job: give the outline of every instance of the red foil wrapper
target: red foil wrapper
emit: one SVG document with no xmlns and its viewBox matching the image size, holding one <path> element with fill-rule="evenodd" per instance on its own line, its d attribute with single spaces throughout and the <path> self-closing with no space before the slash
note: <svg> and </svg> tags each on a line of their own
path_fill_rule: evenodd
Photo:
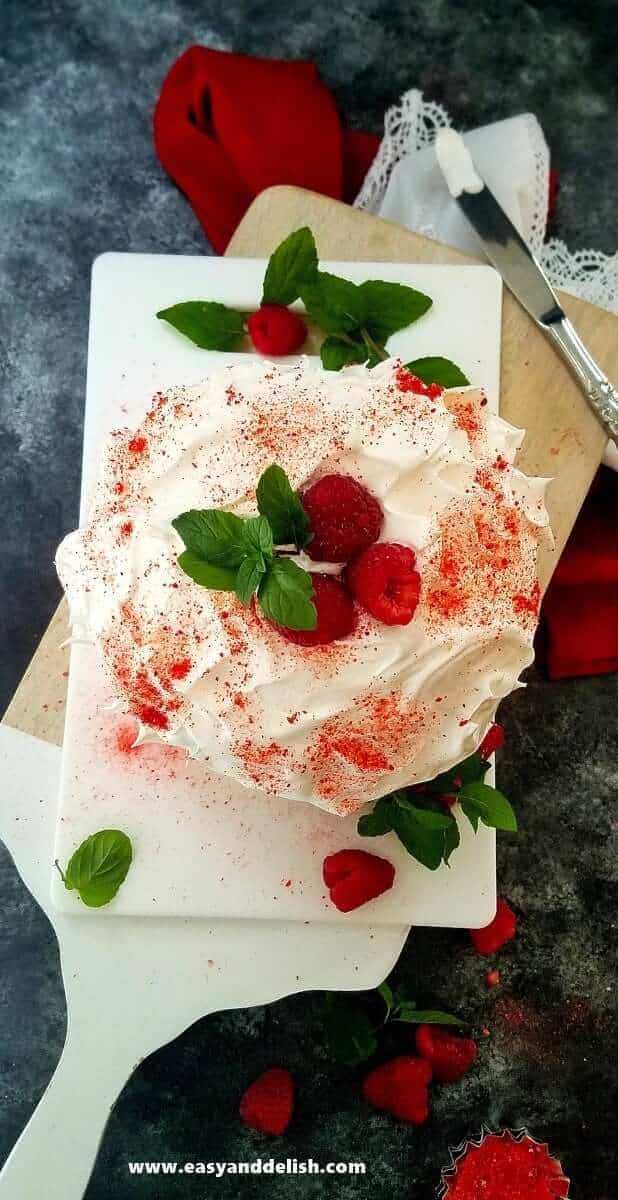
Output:
<svg viewBox="0 0 618 1200">
<path fill-rule="evenodd" d="M 524 1129 L 515 1131 L 505 1130 L 499 1133 L 482 1131 L 478 1138 L 467 1141 L 451 1153 L 451 1164 L 442 1171 L 440 1200 L 567 1200 L 569 1193 L 569 1180 L 564 1176 L 560 1162 L 551 1155 L 547 1144 L 538 1142 Z"/>
</svg>

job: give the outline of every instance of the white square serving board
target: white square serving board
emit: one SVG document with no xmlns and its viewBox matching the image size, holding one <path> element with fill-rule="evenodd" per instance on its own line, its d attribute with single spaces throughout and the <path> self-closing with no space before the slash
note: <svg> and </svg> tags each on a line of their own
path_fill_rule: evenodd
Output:
<svg viewBox="0 0 618 1200">
<path fill-rule="evenodd" d="M 55 856 L 62 865 L 85 837 L 101 828 L 122 828 L 132 839 L 135 860 L 115 900 L 98 914 L 245 918 L 370 924 L 478 927 L 488 923 L 495 911 L 495 833 L 481 826 L 476 837 L 465 819 L 461 824 L 461 843 L 449 867 L 430 872 L 412 860 L 393 834 L 369 842 L 356 834 L 356 818 L 339 819 L 311 806 L 268 797 L 207 773 L 202 762 L 187 760 L 183 753 L 153 746 L 131 751 L 128 720 L 109 710 L 110 694 L 94 647 L 75 644 L 72 649 Z M 245 309 L 258 304 L 265 265 L 264 260 L 106 253 L 97 259 L 93 267 L 84 442 L 81 519 L 85 519 L 103 445 L 111 429 L 136 426 L 147 410 L 152 393 L 173 384 L 194 382 L 241 355 L 204 352 L 155 317 L 156 311 L 185 299 L 213 299 Z M 372 277 L 412 284 L 433 297 L 433 308 L 418 323 L 392 338 L 388 348 L 405 359 L 444 354 L 459 364 L 473 383 L 483 386 L 494 411 L 498 406 L 502 281 L 490 267 L 334 262 L 321 265 L 358 282 Z M 321 878 L 322 861 L 329 852 L 358 846 L 390 858 L 397 870 L 394 888 L 375 901 L 343 917 L 330 903 Z M 57 907 L 65 912 L 87 911 L 53 871 L 52 896 Z"/>
</svg>

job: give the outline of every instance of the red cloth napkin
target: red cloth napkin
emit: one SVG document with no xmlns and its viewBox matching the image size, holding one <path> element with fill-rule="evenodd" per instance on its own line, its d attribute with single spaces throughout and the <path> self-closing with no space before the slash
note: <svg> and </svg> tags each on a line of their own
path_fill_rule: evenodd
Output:
<svg viewBox="0 0 618 1200">
<path fill-rule="evenodd" d="M 342 128 L 332 95 L 319 79 L 314 63 L 258 59 L 192 46 L 174 63 L 164 82 L 154 115 L 154 140 L 160 161 L 187 197 L 215 250 L 222 252 L 251 201 L 261 190 L 277 184 L 297 185 L 338 199 L 353 200 L 380 144 L 376 136 Z"/>
<path fill-rule="evenodd" d="M 375 136 L 342 128 L 332 95 L 319 79 L 314 64 L 253 58 L 192 46 L 174 63 L 164 82 L 154 115 L 155 148 L 163 165 L 187 197 L 215 250 L 222 252 L 251 201 L 261 190 L 276 184 L 296 185 L 350 202 L 358 192 L 379 144 Z M 604 470 L 584 507 L 544 600 L 539 652 L 552 678 L 618 670 L 618 475 Z"/>
</svg>

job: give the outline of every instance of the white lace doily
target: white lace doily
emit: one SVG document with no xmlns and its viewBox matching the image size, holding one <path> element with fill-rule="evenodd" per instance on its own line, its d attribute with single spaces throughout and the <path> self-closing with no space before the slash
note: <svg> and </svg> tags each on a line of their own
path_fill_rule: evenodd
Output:
<svg viewBox="0 0 618 1200">
<path fill-rule="evenodd" d="M 552 285 L 618 313 L 618 254 L 609 255 L 591 249 L 572 252 L 558 239 L 545 240 L 547 209 L 549 155 L 540 125 L 532 115 L 517 118 L 520 130 L 528 140 L 529 177 L 519 197 L 519 217 L 516 221 L 528 243 L 537 255 Z M 354 205 L 378 214 L 382 213 L 395 167 L 417 152 L 431 145 L 439 128 L 451 125 L 450 117 L 441 104 L 425 100 L 419 89 L 411 89 L 386 114 L 383 140 Z M 444 240 L 444 230 L 436 227 L 432 214 L 431 198 L 426 187 L 407 202 L 404 224 L 418 232 Z M 398 219 L 392 207 L 384 213 L 391 219 Z M 516 215 L 505 206 L 514 220 Z"/>
</svg>

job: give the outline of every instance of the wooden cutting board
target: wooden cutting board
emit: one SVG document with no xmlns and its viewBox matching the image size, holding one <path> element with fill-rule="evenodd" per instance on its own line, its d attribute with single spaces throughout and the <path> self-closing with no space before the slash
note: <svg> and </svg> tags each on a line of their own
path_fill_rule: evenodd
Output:
<svg viewBox="0 0 618 1200">
<path fill-rule="evenodd" d="M 556 540 L 555 552 L 545 554 L 539 568 L 543 585 L 547 583 L 603 454 L 606 437 L 567 370 L 545 338 L 511 296 L 505 290 L 502 333 L 501 414 L 512 423 L 528 430 L 518 463 L 525 472 L 553 478 L 548 491 L 548 505 Z M 290 231 L 307 224 L 313 229 L 320 257 L 333 259 L 465 264 L 474 260 L 448 247 L 320 195 L 290 187 L 274 187 L 258 196 L 239 226 L 226 252 L 228 256 L 267 256 Z M 59 648 L 67 633 L 67 612 L 63 602 L 56 612 L 2 721 L 58 746 L 62 743 L 69 650 Z M 590 304 L 561 294 L 561 302 L 586 344 L 610 377 L 618 378 L 618 317 Z"/>
</svg>

